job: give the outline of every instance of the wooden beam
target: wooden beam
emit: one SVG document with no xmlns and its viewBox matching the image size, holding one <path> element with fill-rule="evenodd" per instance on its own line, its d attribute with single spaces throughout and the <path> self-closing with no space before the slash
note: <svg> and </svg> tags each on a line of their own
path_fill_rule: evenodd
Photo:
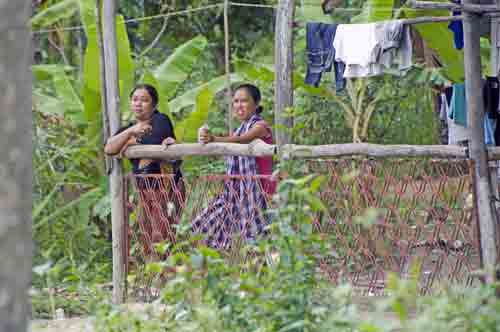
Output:
<svg viewBox="0 0 500 332">
<path fill-rule="evenodd" d="M 456 16 L 440 16 L 430 17 L 426 16 L 408 19 L 401 19 L 397 21 L 401 22 L 401 23 L 410 25 L 417 24 L 433 23 L 444 22 L 454 21 L 461 20 L 464 18 L 461 14 Z"/>
<path fill-rule="evenodd" d="M 287 109 L 293 106 L 293 23 L 295 7 L 293 0 L 279 0 L 276 12 L 275 45 L 275 102 L 274 106 L 276 133 L 276 141 L 278 146 L 290 143 L 290 135 L 289 131 L 293 125 L 293 119 L 286 114 Z"/>
<path fill-rule="evenodd" d="M 299 158 L 330 158 L 350 156 L 361 156 L 386 158 L 401 157 L 459 158 L 467 158 L 467 148 L 453 145 L 383 145 L 364 143 L 348 143 L 346 144 L 318 145 L 316 146 L 287 144 L 282 147 L 282 151 L 290 157 Z M 184 144 L 176 144 L 166 148 L 160 145 L 141 145 L 131 146 L 124 152 L 123 156 L 130 159 L 139 158 L 147 158 L 167 160 L 180 158 L 188 156 L 221 156 L 232 155 L 261 157 L 266 156 L 272 156 L 277 153 L 277 146 L 267 144 L 260 140 L 256 140 L 250 144 L 222 143 L 194 144 L 190 143 Z M 487 148 L 489 160 L 500 160 L 500 147 Z"/>
<path fill-rule="evenodd" d="M 462 5 L 456 4 L 449 2 L 422 1 L 421 1 L 410 0 L 409 6 L 416 9 L 435 10 L 451 10 L 467 12 L 479 14 L 486 13 L 500 12 L 500 7 L 496 5 L 481 5 L 463 1 Z"/>
<path fill-rule="evenodd" d="M 276 147 L 273 145 L 269 145 L 261 140 L 256 140 L 250 144 L 224 143 L 216 143 L 200 144 L 196 143 L 188 144 L 178 144 L 172 145 L 167 148 L 160 145 L 143 145 L 131 146 L 124 152 L 123 156 L 130 159 L 139 158 L 147 158 L 169 160 L 189 156 L 224 156 L 228 155 L 249 156 L 273 156 L 276 152 Z"/>
<path fill-rule="evenodd" d="M 482 265 L 486 271 L 494 271 L 497 261 L 496 232 L 496 214 L 489 176 L 486 148 L 484 140 L 484 105 L 482 92 L 481 69 L 480 42 L 479 25 L 480 27 L 480 16 L 474 13 L 466 12 L 463 22 L 464 38 L 464 58 L 466 98 L 469 120 L 468 122 L 471 128 L 470 155 L 474 161 L 475 169 L 475 200 L 478 217 L 480 236 Z M 486 283 L 493 283 L 495 278 L 492 272 L 486 279 Z M 474 4 L 474 0 L 464 0 L 464 6 Z"/>
<path fill-rule="evenodd" d="M 125 297 L 125 282 L 126 278 L 125 271 L 125 266 L 126 260 L 123 254 L 124 242 L 124 238 L 123 181 L 123 172 L 121 160 L 114 158 L 112 168 L 109 179 L 110 185 L 111 204 L 112 216 L 112 238 L 113 260 L 113 291 L 112 298 L 113 302 L 117 304 L 123 302 Z M 119 92 L 118 61 L 116 27 L 116 21 L 117 5 L 116 0 L 105 0 L 103 8 L 103 27 L 106 83 L 106 94 L 107 108 L 111 134 L 115 134 L 119 130 L 121 123 Z"/>
<path fill-rule="evenodd" d="M 298 158 L 334 158 L 350 156 L 360 156 L 386 158 L 407 157 L 452 158 L 468 158 L 467 148 L 453 145 L 383 145 L 364 143 L 349 143 L 347 144 L 319 145 L 315 146 L 289 144 L 282 147 L 282 151 L 289 157 Z M 250 144 L 222 143 L 194 144 L 176 144 L 166 148 L 160 145 L 141 145 L 131 146 L 124 152 L 123 156 L 130 159 L 139 158 L 148 158 L 165 160 L 176 159 L 188 156 L 223 156 L 230 155 L 263 157 L 262 156 L 274 156 L 278 152 L 276 145 L 269 145 L 260 140 L 256 140 Z M 500 147 L 487 148 L 490 160 L 500 160 Z"/>
<path fill-rule="evenodd" d="M 310 146 L 291 145 L 285 146 L 283 153 L 287 154 L 291 157 L 296 158 L 335 158 L 349 156 L 359 156 L 387 158 L 406 157 L 420 157 L 443 158 L 466 158 L 466 150 L 464 147 L 445 145 L 381 145 L 365 143 L 349 143 L 347 144 Z"/>
</svg>

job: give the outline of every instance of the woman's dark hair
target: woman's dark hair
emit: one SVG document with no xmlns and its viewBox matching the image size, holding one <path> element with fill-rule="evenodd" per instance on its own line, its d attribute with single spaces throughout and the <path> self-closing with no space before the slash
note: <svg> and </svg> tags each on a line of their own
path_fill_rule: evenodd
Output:
<svg viewBox="0 0 500 332">
<path fill-rule="evenodd" d="M 157 104 L 158 106 L 159 99 L 157 90 L 152 85 L 146 84 L 137 84 L 133 89 L 130 94 L 130 98 L 132 97 L 136 90 L 138 90 L 143 89 L 147 91 L 150 96 L 152 100 L 153 107 L 156 108 Z"/>
<path fill-rule="evenodd" d="M 239 85 L 235 88 L 235 92 L 241 89 L 246 89 L 251 96 L 254 102 L 257 106 L 256 111 L 257 115 L 263 112 L 263 107 L 259 105 L 261 100 L 261 93 L 259 89 L 254 85 L 247 83 Z"/>
</svg>

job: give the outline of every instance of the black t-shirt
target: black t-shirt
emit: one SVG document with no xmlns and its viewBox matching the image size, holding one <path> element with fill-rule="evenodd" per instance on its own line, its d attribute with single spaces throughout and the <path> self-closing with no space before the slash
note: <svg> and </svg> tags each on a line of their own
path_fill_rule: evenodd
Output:
<svg viewBox="0 0 500 332">
<path fill-rule="evenodd" d="M 176 139 L 172 123 L 168 116 L 155 110 L 151 119 L 151 125 L 152 129 L 149 134 L 137 138 L 138 144 L 159 145 L 167 138 L 170 137 Z M 140 167 L 140 159 L 131 159 L 133 174 L 156 174 L 161 173 L 161 167 L 160 165 L 161 161 L 154 160 L 150 163 L 143 167 Z M 180 161 L 171 161 L 177 178 L 180 177 Z M 131 123 L 126 126 L 121 128 L 117 133 L 118 134 L 136 124 L 135 123 Z"/>
</svg>

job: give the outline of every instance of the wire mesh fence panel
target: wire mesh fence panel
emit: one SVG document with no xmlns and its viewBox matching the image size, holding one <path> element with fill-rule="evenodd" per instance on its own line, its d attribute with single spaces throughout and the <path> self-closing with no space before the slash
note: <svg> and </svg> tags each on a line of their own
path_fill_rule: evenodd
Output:
<svg viewBox="0 0 500 332">
<path fill-rule="evenodd" d="M 431 293 L 445 283 L 457 283 L 467 285 L 472 283 L 471 272 L 479 267 L 479 243 L 472 202 L 472 167 L 470 162 L 462 160 L 396 159 L 339 159 L 308 161 L 309 172 L 326 175 L 328 184 L 323 185 L 318 195 L 328 208 L 328 214 L 316 216 L 315 225 L 317 231 L 335 235 L 330 254 L 321 261 L 321 267 L 333 282 L 348 281 L 368 294 L 382 294 L 386 284 L 388 273 L 392 272 L 403 278 L 416 277 L 422 294 Z"/>
<path fill-rule="evenodd" d="M 450 159 L 435 160 L 427 159 L 372 159 L 347 158 L 341 159 L 305 161 L 304 173 L 323 175 L 325 180 L 316 194 L 327 208 L 314 216 L 313 227 L 323 241 L 327 242 L 328 252 L 319 259 L 318 265 L 322 276 L 334 283 L 348 282 L 365 294 L 383 295 L 389 272 L 404 278 L 416 278 L 421 294 L 435 293 L 441 286 L 451 283 L 466 286 L 472 285 L 471 272 L 479 267 L 479 244 L 472 195 L 472 165 L 470 161 Z M 260 237 L 265 236 L 270 222 L 268 210 L 272 207 L 271 193 L 266 191 L 266 181 L 272 181 L 268 176 L 242 176 L 212 175 L 177 179 L 170 175 L 130 176 L 127 225 L 130 286 L 138 296 L 153 296 L 167 277 L 176 272 L 164 267 L 147 270 L 148 263 L 165 261 L 174 246 L 203 244 L 218 250 L 229 260 L 246 260 L 263 265 L 264 259 L 253 253 L 246 253 L 244 257 L 236 257 L 243 245 L 258 243 Z"/>
</svg>

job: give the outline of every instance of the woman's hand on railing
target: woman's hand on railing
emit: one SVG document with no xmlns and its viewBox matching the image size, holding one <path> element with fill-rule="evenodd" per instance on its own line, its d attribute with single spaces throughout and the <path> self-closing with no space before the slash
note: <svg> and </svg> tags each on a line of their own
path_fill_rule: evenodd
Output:
<svg viewBox="0 0 500 332">
<path fill-rule="evenodd" d="M 163 140 L 162 145 L 164 148 L 165 149 L 169 148 L 167 147 L 176 143 L 176 140 L 175 139 L 171 137 L 167 137 L 167 138 Z"/>
</svg>

